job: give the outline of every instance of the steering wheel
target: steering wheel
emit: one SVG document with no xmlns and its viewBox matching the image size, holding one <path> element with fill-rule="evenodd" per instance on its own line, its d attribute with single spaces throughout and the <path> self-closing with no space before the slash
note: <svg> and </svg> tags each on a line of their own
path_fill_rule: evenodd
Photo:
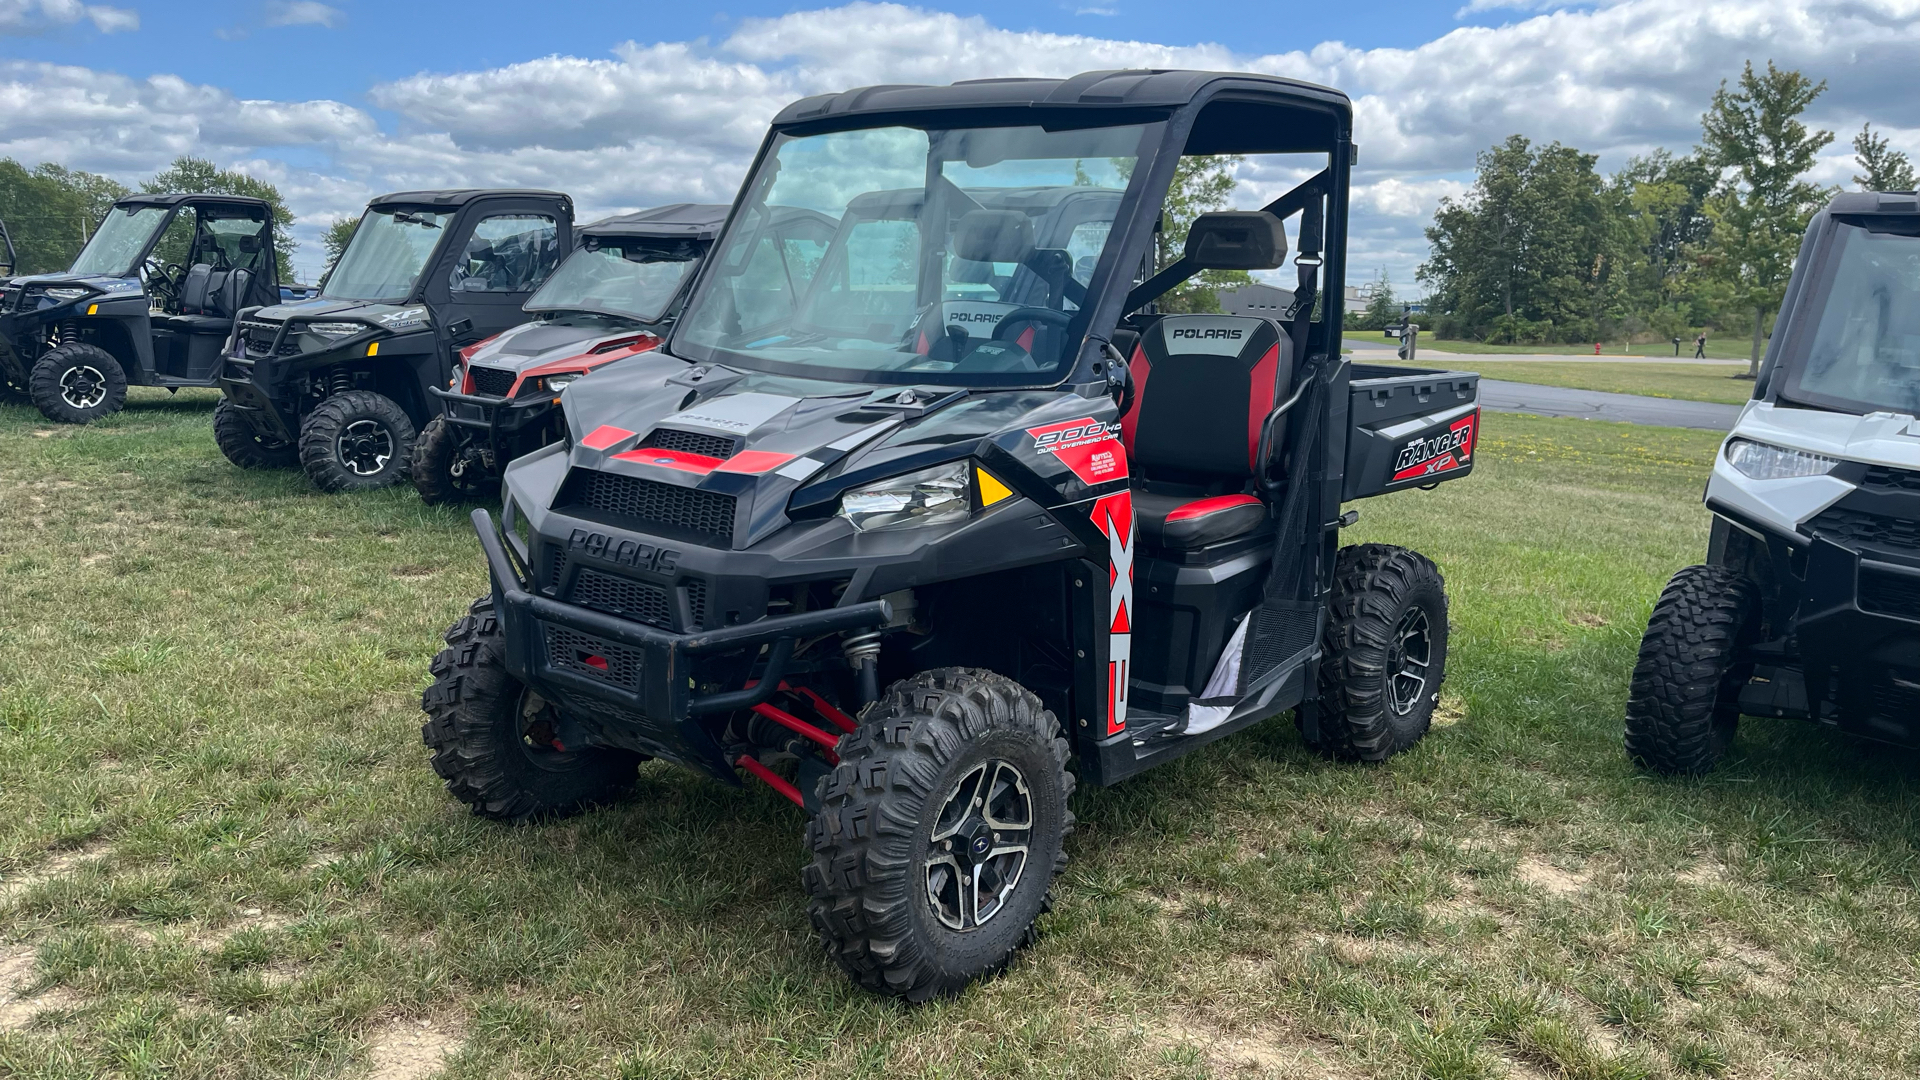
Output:
<svg viewBox="0 0 1920 1080">
<path fill-rule="evenodd" d="M 1037 323 L 1065 330 L 1072 320 L 1072 316 L 1065 312 L 1043 307 L 1025 306 L 1013 309 L 1002 317 L 992 333 L 992 339 L 1002 341 L 1011 340 L 1016 336 L 1008 328 L 1023 323 Z"/>
<path fill-rule="evenodd" d="M 142 264 L 147 273 L 149 289 L 164 295 L 166 300 L 178 300 L 179 280 L 184 277 L 186 270 L 177 264 L 162 264 L 157 260 L 149 258 Z M 177 271 L 180 277 L 175 277 L 170 271 Z"/>
</svg>

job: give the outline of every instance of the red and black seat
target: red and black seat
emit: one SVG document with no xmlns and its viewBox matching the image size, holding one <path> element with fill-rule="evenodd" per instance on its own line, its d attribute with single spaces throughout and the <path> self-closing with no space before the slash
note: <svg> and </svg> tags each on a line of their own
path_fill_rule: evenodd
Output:
<svg viewBox="0 0 1920 1080">
<path fill-rule="evenodd" d="M 1268 415 L 1291 389 L 1293 362 L 1290 339 L 1274 320 L 1244 316 L 1174 315 L 1157 318 L 1142 330 L 1130 364 L 1136 398 L 1122 421 L 1122 434 L 1134 480 L 1134 511 L 1140 535 L 1149 547 L 1184 550 L 1202 547 L 1255 532 L 1267 525 L 1267 508 L 1254 493 L 1262 431 Z M 1282 444 L 1284 416 L 1274 431 L 1273 446 Z"/>
</svg>

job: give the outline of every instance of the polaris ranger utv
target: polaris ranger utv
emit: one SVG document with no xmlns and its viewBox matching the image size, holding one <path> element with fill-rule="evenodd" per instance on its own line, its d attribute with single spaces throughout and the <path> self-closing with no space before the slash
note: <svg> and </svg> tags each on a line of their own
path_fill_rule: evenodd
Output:
<svg viewBox="0 0 1920 1080">
<path fill-rule="evenodd" d="M 1879 741 L 1920 747 L 1920 206 L 1910 193 L 1842 193 L 1812 219 L 1798 256 L 1754 394 L 1718 454 L 1703 498 L 1713 517 L 1706 563 L 1676 572 L 1653 610 L 1633 676 L 1626 718 L 1626 746 L 1633 759 L 1661 773 L 1697 774 L 1711 770 L 1726 752 L 1740 715 L 1807 719 Z"/>
<path fill-rule="evenodd" d="M 527 320 L 522 307 L 572 247 L 572 200 L 550 191 L 496 189 L 403 192 L 372 201 L 317 299 L 269 306 L 243 311 L 227 350 L 213 426 L 219 447 L 232 463 L 247 468 L 301 466 L 315 485 L 326 491 L 362 490 L 405 481 L 417 431 L 441 410 L 431 391 L 449 384 L 455 350 Z"/>
<path fill-rule="evenodd" d="M 428 388 L 445 403 L 443 414 L 429 421 L 415 443 L 410 478 L 428 504 L 491 494 L 504 463 L 563 437 L 559 392 L 585 373 L 660 345 L 729 206 L 678 204 L 602 220 L 579 228 L 580 244 L 523 307 L 535 319 L 463 350 L 449 387 Z"/>
<path fill-rule="evenodd" d="M 507 465 L 502 522 L 473 513 L 493 587 L 451 631 L 422 699 L 434 768 L 475 812 L 502 820 L 569 810 L 619 793 L 651 756 L 733 783 L 752 776 L 805 809 L 811 918 L 828 952 L 862 987 L 924 1001 L 1001 967 L 1030 934 L 1064 858 L 1075 780 L 1109 785 L 1292 709 L 1308 741 L 1339 757 L 1382 760 L 1425 734 L 1445 669 L 1448 622 L 1441 574 L 1418 553 L 1381 544 L 1339 548 L 1343 501 L 1464 477 L 1474 465 L 1477 378 L 1470 374 L 1358 368 L 1341 358 L 1339 304 L 1315 322 L 1315 295 L 1342 295 L 1351 155 L 1351 105 L 1340 92 L 1264 75 L 1109 70 L 1069 78 L 870 88 L 798 101 L 779 115 L 669 342 L 567 389 L 568 438 Z M 1201 215 L 1179 260 L 1155 273 L 1147 263 L 1169 185 L 1182 154 L 1277 154 L 1309 179 L 1259 210 Z M 1297 304 L 1289 319 L 1153 313 L 1153 301 L 1200 270 L 1279 268 L 1296 217 Z M 838 217 L 838 232 L 817 260 L 773 232 L 786 206 Z"/>
<path fill-rule="evenodd" d="M 269 203 L 234 195 L 191 194 L 142 194 L 118 200 L 66 272 L 13 278 L 0 291 L 0 369 L 8 386 L 24 390 L 45 417 L 58 422 L 83 424 L 122 409 L 129 385 L 178 388 L 216 386 L 223 347 L 232 329 L 235 313 L 246 306 L 273 302 L 279 292 Z"/>
</svg>

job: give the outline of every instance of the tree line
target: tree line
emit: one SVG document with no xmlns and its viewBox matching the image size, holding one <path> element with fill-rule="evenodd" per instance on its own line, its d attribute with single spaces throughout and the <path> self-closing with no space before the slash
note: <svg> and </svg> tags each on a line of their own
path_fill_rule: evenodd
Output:
<svg viewBox="0 0 1920 1080">
<path fill-rule="evenodd" d="M 1702 330 L 1751 336 L 1752 364 L 1756 366 L 1773 317 L 1777 311 L 1807 222 L 1835 193 L 1804 178 L 1835 134 L 1807 127 L 1799 118 L 1827 86 L 1796 71 L 1778 69 L 1770 60 L 1762 72 L 1748 62 L 1734 87 L 1723 81 L 1703 115 L 1701 140 L 1690 154 L 1660 150 L 1631 160 L 1610 177 L 1596 171 L 1597 156 L 1554 142 L 1541 147 L 1517 134 L 1478 155 L 1475 183 L 1462 198 L 1443 198 L 1427 233 L 1432 252 L 1417 275 L 1428 288 L 1427 320 L 1442 337 L 1498 343 L 1580 342 L 1687 338 Z M 1914 169 L 1867 124 L 1852 143 L 1862 170 L 1853 180 L 1867 191 L 1913 190 Z"/>
<path fill-rule="evenodd" d="M 132 189 L 109 177 L 44 162 L 31 169 L 10 158 L 0 159 L 0 221 L 4 221 L 17 251 L 16 274 L 54 273 L 68 268 L 116 200 L 133 193 Z M 235 170 L 220 169 L 212 161 L 184 155 L 139 185 L 138 191 L 149 193 L 213 193 L 251 196 L 265 200 L 272 207 L 279 276 L 282 281 L 294 281 L 290 257 L 297 246 L 290 233 L 294 219 L 274 185 Z"/>
</svg>

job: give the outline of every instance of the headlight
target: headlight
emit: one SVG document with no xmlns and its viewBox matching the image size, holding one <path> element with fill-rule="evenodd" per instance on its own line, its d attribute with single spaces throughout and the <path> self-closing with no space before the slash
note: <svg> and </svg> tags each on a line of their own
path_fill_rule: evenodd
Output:
<svg viewBox="0 0 1920 1080">
<path fill-rule="evenodd" d="M 554 393 L 558 393 L 580 377 L 580 373 L 562 373 L 548 376 L 544 380 L 547 390 Z"/>
<path fill-rule="evenodd" d="M 306 325 L 305 331 L 327 337 L 342 337 L 349 336 L 363 332 L 370 328 L 365 324 L 354 322 L 314 322 Z"/>
<path fill-rule="evenodd" d="M 1729 440 L 1725 450 L 1726 459 L 1733 467 L 1753 479 L 1768 480 L 1823 475 L 1831 472 L 1840 462 L 1834 458 L 1798 450 L 1778 447 L 1742 438 Z"/>
<path fill-rule="evenodd" d="M 44 295 L 59 302 L 65 302 L 79 299 L 89 294 L 90 290 L 83 287 L 51 287 L 43 290 Z"/>
<path fill-rule="evenodd" d="M 861 532 L 902 526 L 941 524 L 965 519 L 971 511 L 967 461 L 960 461 L 872 483 L 843 493 L 839 515 L 847 519 Z"/>
</svg>

